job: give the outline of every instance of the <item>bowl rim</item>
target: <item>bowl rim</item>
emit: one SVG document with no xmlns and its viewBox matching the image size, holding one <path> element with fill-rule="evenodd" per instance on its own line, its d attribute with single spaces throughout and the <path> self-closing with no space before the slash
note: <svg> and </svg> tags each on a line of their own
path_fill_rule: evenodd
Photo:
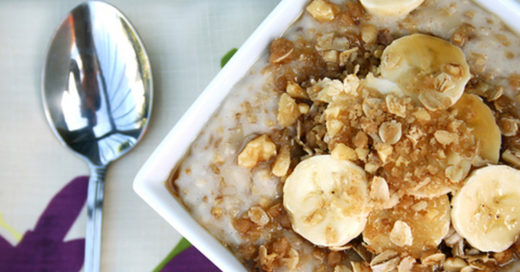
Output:
<svg viewBox="0 0 520 272">
<path fill-rule="evenodd" d="M 293 22 L 299 18 L 308 0 L 282 0 L 241 46 L 235 54 L 220 71 L 178 121 L 152 153 L 138 172 L 133 183 L 133 189 L 140 197 L 211 261 L 223 271 L 247 271 L 234 255 L 206 230 L 194 220 L 177 198 L 172 196 L 165 183 L 171 172 L 187 151 L 207 122 L 219 107 L 232 88 L 249 70 L 263 54 L 267 54 L 267 50 L 271 41 L 282 34 Z"/>
<path fill-rule="evenodd" d="M 214 78 L 195 101 L 188 109 L 155 149 L 138 172 L 133 183 L 133 188 L 139 196 L 205 256 L 223 271 L 247 271 L 237 258 L 190 215 L 180 201 L 170 193 L 165 183 L 172 171 L 182 159 L 207 122 L 219 107 L 233 87 L 257 61 L 262 55 L 266 54 L 270 43 L 273 39 L 282 35 L 289 26 L 300 17 L 306 5 L 311 0 L 282 0 L 240 47 L 236 53 L 225 66 Z M 480 0 L 473 0 L 480 6 L 501 18 L 513 31 L 520 35 L 520 24 L 515 23 L 520 16 L 520 3 L 515 0 L 500 0 L 496 1 Z"/>
</svg>

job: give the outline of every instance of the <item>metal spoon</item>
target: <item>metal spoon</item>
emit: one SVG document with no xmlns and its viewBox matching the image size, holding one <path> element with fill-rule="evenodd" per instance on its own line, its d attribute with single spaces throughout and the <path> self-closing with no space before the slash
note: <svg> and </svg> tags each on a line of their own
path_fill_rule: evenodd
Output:
<svg viewBox="0 0 520 272">
<path fill-rule="evenodd" d="M 107 3 L 93 1 L 81 4 L 71 11 L 57 30 L 52 40 L 44 67 L 42 81 L 42 95 L 46 117 L 52 129 L 59 139 L 81 157 L 87 160 L 91 172 L 88 186 L 87 217 L 84 270 L 88 272 L 100 270 L 100 254 L 104 179 L 107 165 L 127 152 L 140 140 L 147 125 L 151 111 L 153 90 L 150 64 L 143 45 L 130 23 L 118 10 Z"/>
</svg>

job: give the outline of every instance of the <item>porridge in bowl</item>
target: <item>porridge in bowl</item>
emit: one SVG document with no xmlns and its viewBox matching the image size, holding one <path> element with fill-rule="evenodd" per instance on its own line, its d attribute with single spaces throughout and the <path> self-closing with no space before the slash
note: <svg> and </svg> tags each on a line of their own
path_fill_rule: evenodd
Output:
<svg viewBox="0 0 520 272">
<path fill-rule="evenodd" d="M 440 0 L 361 1 L 347 0 L 338 1 L 312 0 L 299 20 L 279 38 L 272 41 L 268 55 L 258 61 L 243 80 L 237 84 L 220 108 L 210 120 L 168 182 L 170 189 L 197 221 L 223 244 L 251 271 L 497 271 L 511 268 L 517 261 L 520 248 L 520 140 L 518 133 L 520 92 L 520 39 L 497 18 L 470 1 Z"/>
</svg>

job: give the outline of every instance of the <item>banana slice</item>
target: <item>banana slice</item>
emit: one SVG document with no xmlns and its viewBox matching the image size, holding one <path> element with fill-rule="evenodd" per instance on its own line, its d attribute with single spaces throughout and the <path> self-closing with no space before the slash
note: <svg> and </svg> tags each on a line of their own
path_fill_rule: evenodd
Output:
<svg viewBox="0 0 520 272">
<path fill-rule="evenodd" d="M 305 160 L 299 163 L 291 174 L 286 180 L 283 190 L 283 204 L 288 213 L 294 230 L 315 245 L 332 247 L 344 245 L 359 235 L 364 229 L 369 211 L 368 204 L 368 196 L 367 179 L 364 171 L 355 164 L 345 160 L 335 160 L 329 155 L 318 155 Z"/>
<path fill-rule="evenodd" d="M 363 240 L 373 252 L 380 253 L 385 250 L 390 249 L 403 253 L 405 252 L 413 257 L 418 258 L 427 250 L 434 249 L 438 246 L 449 231 L 450 221 L 450 205 L 448 195 L 444 195 L 439 197 L 430 199 L 419 199 L 409 196 L 403 197 L 397 205 L 390 209 L 374 211 L 370 214 L 365 228 L 363 232 Z"/>
<path fill-rule="evenodd" d="M 420 101 L 427 109 L 432 110 L 445 109 L 454 104 L 462 95 L 466 84 L 470 78 L 469 66 L 461 49 L 450 43 L 442 39 L 433 36 L 422 34 L 413 34 L 398 39 L 392 42 L 384 51 L 381 58 L 382 60 L 380 67 L 382 77 L 396 82 L 406 94 Z"/>
<path fill-rule="evenodd" d="M 502 165 L 492 165 L 474 171 L 466 181 L 466 183 L 460 191 L 456 194 L 452 200 L 452 206 L 451 217 L 453 226 L 458 233 L 463 237 L 474 247 L 482 251 L 502 252 L 511 246 L 517 239 L 520 233 L 520 171 L 508 166 Z"/>
<path fill-rule="evenodd" d="M 406 15 L 419 6 L 425 1 L 423 0 L 360 0 L 361 3 L 369 13 L 379 16 L 401 17 Z"/>
<path fill-rule="evenodd" d="M 501 144 L 501 132 L 489 107 L 483 102 L 481 98 L 473 94 L 463 94 L 461 97 L 453 107 L 453 108 L 457 110 L 457 118 L 466 122 L 473 130 L 474 135 L 479 141 L 479 155 L 484 159 L 494 164 L 498 162 Z"/>
</svg>

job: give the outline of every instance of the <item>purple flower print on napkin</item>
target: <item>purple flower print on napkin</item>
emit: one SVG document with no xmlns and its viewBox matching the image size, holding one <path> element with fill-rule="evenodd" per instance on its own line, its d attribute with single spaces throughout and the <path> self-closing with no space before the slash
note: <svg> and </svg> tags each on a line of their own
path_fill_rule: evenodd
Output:
<svg viewBox="0 0 520 272">
<path fill-rule="evenodd" d="M 187 272 L 192 271 L 217 272 L 221 271 L 203 255 L 194 247 L 190 245 L 190 247 L 181 252 L 165 265 L 161 271 L 162 272 L 172 272 L 183 271 Z"/>
<path fill-rule="evenodd" d="M 88 177 L 82 176 L 74 179 L 70 182 L 59 192 L 54 197 L 50 202 L 40 217 L 34 229 L 26 232 L 20 242 L 15 247 L 0 236 L 0 272 L 15 271 L 19 272 L 32 271 L 79 271 L 83 265 L 84 245 L 84 239 L 77 239 L 64 242 L 64 239 L 80 213 L 87 197 L 87 191 Z"/>
</svg>

